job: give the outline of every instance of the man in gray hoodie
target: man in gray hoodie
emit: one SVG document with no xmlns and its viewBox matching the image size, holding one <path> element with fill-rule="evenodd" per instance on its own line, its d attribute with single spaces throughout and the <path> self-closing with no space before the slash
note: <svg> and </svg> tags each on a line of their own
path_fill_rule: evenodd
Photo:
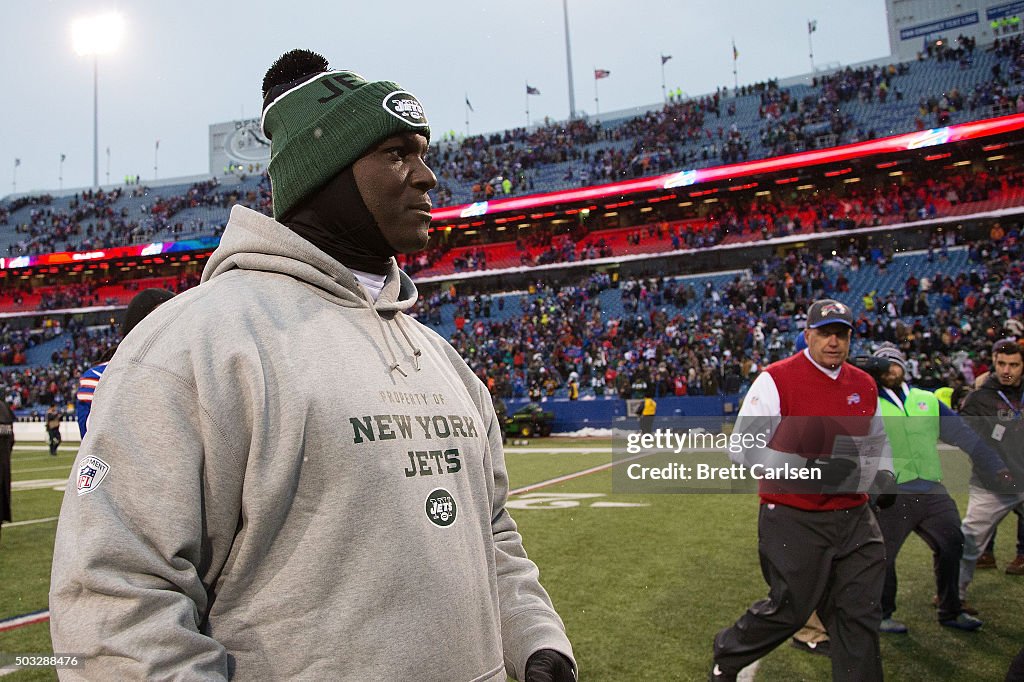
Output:
<svg viewBox="0 0 1024 682">
<path fill-rule="evenodd" d="M 416 288 L 392 256 L 424 248 L 430 219 L 429 191 L 437 181 L 424 161 L 430 130 L 419 100 L 393 82 L 369 82 L 352 72 L 328 70 L 326 59 L 295 50 L 274 63 L 264 82 L 263 128 L 272 145 L 273 219 L 237 205 L 197 288 L 176 297 L 140 323 L 118 349 L 97 389 L 89 430 L 70 479 L 57 532 L 50 597 L 53 649 L 84 654 L 85 668 L 60 671 L 64 679 L 279 679 L 493 681 L 562 682 L 576 678 L 571 646 L 505 506 L 508 486 L 498 423 L 485 387 L 445 340 L 404 313 L 417 299 Z"/>
</svg>

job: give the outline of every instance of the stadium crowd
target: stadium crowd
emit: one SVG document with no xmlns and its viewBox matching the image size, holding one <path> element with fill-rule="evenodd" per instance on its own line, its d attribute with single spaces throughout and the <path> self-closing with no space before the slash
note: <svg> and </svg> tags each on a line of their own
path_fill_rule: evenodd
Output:
<svg viewBox="0 0 1024 682">
<path fill-rule="evenodd" d="M 707 247 L 729 239 L 749 240 L 922 219 L 938 216 L 961 204 L 984 201 L 1021 190 L 1024 173 L 1011 171 L 1000 174 L 964 171 L 943 176 L 878 185 L 856 184 L 844 195 L 795 195 L 788 199 L 779 197 L 725 198 L 711 205 L 700 219 L 685 222 L 656 221 L 630 232 L 625 244 L 661 243 L 660 250 Z M 617 255 L 611 236 L 599 229 L 590 230 L 591 223 L 577 225 L 568 235 L 555 226 L 541 226 L 519 236 L 514 243 L 518 265 L 527 266 L 580 261 Z M 455 272 L 488 269 L 488 251 L 483 241 L 494 236 L 481 234 L 471 238 L 462 236 L 401 260 L 404 268 L 413 275 L 435 267 Z M 36 308 L 46 310 L 102 304 L 93 286 L 75 285 L 48 288 Z M 78 216 L 109 213 L 109 194 L 84 194 L 74 208 Z M 196 185 L 190 204 L 230 201 L 234 195 L 215 192 L 216 184 Z M 178 200 L 159 200 L 149 211 L 165 221 L 184 205 Z M 32 291 L 32 286 L 18 283 L 0 292 L 0 297 L 17 303 Z M 67 225 L 68 217 L 41 208 L 33 210 L 55 224 Z M 262 191 L 247 198 L 263 203 Z M 464 247 L 458 255 L 446 258 L 458 246 Z M 124 224 L 120 217 L 110 219 L 111 224 Z"/>
<path fill-rule="evenodd" d="M 47 326 L 42 334 L 0 330 L 0 359 L 6 367 L 0 371 L 0 393 L 12 409 L 19 411 L 27 410 L 30 418 L 40 420 L 50 405 L 65 409 L 73 405 L 79 375 L 119 341 L 113 324 L 102 329 L 88 329 L 72 318 L 65 327 L 61 327 L 58 320 Z M 12 367 L 20 354 L 23 362 L 25 351 L 30 347 L 62 335 L 66 337 L 65 346 L 52 352 L 49 364 L 34 366 Z M 12 362 L 6 362 L 10 353 Z"/>
<path fill-rule="evenodd" d="M 416 313 L 434 326 L 442 325 L 442 306 L 452 303 L 454 332 L 451 341 L 487 385 L 501 398 L 566 396 L 638 398 L 651 389 L 656 395 L 712 395 L 741 393 L 763 366 L 792 352 L 795 336 L 811 300 L 850 291 L 847 274 L 868 267 L 883 269 L 892 266 L 891 244 L 859 254 L 851 245 L 849 253 L 833 256 L 809 249 L 791 252 L 786 258 L 755 262 L 750 271 L 717 288 L 709 280 L 700 292 L 691 281 L 660 278 L 613 281 L 608 274 L 592 274 L 575 284 L 557 288 L 538 281 L 522 296 L 459 295 L 453 287 L 420 300 Z M 862 308 L 856 319 L 855 344 L 864 347 L 888 341 L 894 343 L 909 356 L 909 372 L 916 385 L 929 389 L 951 386 L 958 401 L 977 376 L 988 370 L 988 347 L 1000 337 L 1024 338 L 1020 228 L 995 226 L 989 239 L 968 244 L 971 270 L 929 279 L 908 271 L 902 291 L 863 292 Z M 621 314 L 601 310 L 600 293 L 615 286 L 620 290 Z M 946 245 L 935 238 L 928 259 L 946 259 Z M 495 315 L 511 304 L 519 307 L 517 316 Z"/>
<path fill-rule="evenodd" d="M 662 242 L 662 251 L 709 246 L 726 241 L 764 239 L 800 233 L 813 233 L 927 219 L 949 214 L 957 206 L 1011 196 L 1024 188 L 1024 173 L 1017 171 L 997 173 L 966 170 L 945 175 L 878 183 L 867 182 L 845 186 L 842 193 L 823 192 L 765 197 L 723 197 L 717 202 L 705 205 L 699 218 L 682 222 L 657 219 L 633 232 L 633 246 L 646 237 Z M 532 228 L 526 236 L 517 236 L 515 244 L 519 265 L 538 265 L 620 255 L 610 243 L 611 235 L 596 221 L 574 226 L 568 233 L 553 225 Z M 500 239 L 505 233 L 479 233 L 472 235 L 456 233 L 446 241 L 423 252 L 401 259 L 404 268 L 412 274 L 427 271 L 431 274 L 486 269 L 488 260 L 487 240 Z M 457 248 L 462 249 L 459 256 L 446 257 Z"/>
<path fill-rule="evenodd" d="M 112 190 L 86 190 L 72 196 L 66 209 L 53 207 L 53 197 L 45 195 L 34 200 L 19 199 L 0 212 L 0 225 L 10 220 L 10 214 L 26 206 L 32 206 L 27 222 L 15 224 L 14 229 L 19 238 L 9 246 L 9 256 L 34 255 L 64 251 L 87 251 L 144 242 L 160 234 L 175 236 L 202 230 L 204 226 L 190 226 L 172 219 L 185 208 L 216 207 L 226 209 L 237 203 L 268 213 L 270 203 L 269 182 L 264 175 L 257 190 L 240 195 L 234 188 L 221 189 L 217 178 L 192 184 L 181 195 L 157 196 L 152 200 L 139 203 L 135 216 L 126 204 L 117 206 L 121 197 L 146 198 L 151 189 L 140 185 L 128 193 L 120 187 Z M 220 225 L 209 225 L 209 233 L 217 233 L 224 228 Z"/>
<path fill-rule="evenodd" d="M 834 255 L 808 249 L 791 252 L 786 258 L 753 262 L 749 271 L 722 286 L 668 278 L 612 280 L 608 274 L 591 274 L 571 286 L 555 287 L 540 280 L 521 296 L 459 294 L 454 287 L 421 297 L 415 314 L 432 325 L 453 324 L 452 343 L 496 394 L 506 398 L 576 395 L 638 397 L 651 389 L 658 395 L 711 395 L 742 393 L 762 366 L 791 352 L 794 335 L 811 300 L 850 291 L 849 275 L 869 266 L 883 272 L 894 263 L 891 243 L 859 253 L 851 243 L 848 252 Z M 856 324 L 855 344 L 894 342 L 909 356 L 911 378 L 922 388 L 953 387 L 959 396 L 985 368 L 987 347 L 998 337 L 1024 337 L 1020 225 L 994 225 L 987 239 L 967 243 L 971 270 L 930 278 L 907 272 L 902 290 L 856 292 L 863 296 Z M 96 338 L 85 329 L 68 328 L 66 345 L 46 368 L 18 369 L 28 348 L 46 339 L 8 330 L 0 338 L 5 370 L 0 389 L 9 395 L 17 385 L 18 406 L 47 406 L 73 395 L 75 378 L 115 339 L 106 328 Z M 1001 179 L 983 175 L 962 175 L 945 182 L 932 181 L 902 197 L 899 192 L 862 197 L 849 210 L 877 216 L 878 212 L 928 209 L 928 201 L 949 202 L 981 197 L 1022 177 L 1013 173 Z M 96 287 L 72 285 L 48 290 L 39 307 L 79 307 L 96 303 Z M 743 224 L 744 231 L 769 228 L 765 235 L 782 234 L 793 226 L 764 210 Z M 544 253 L 564 259 L 577 252 L 577 241 L 564 236 L 553 237 Z M 948 243 L 935 236 L 927 254 L 930 261 L 947 258 Z M 600 293 L 614 287 L 619 293 L 616 310 L 602 310 Z M 179 292 L 199 283 L 193 274 L 165 284 Z M 486 251 L 468 256 L 473 266 L 486 267 Z M 501 314 L 509 304 L 519 307 L 516 315 Z"/>
<path fill-rule="evenodd" d="M 105 277 L 97 281 L 64 285 L 51 285 L 35 288 L 29 283 L 17 283 L 7 289 L 0 290 L 0 305 L 9 304 L 16 309 L 26 310 L 53 311 L 83 308 L 105 305 L 117 305 L 124 298 L 140 288 L 139 279 L 128 279 L 123 281 L 114 281 Z M 163 277 L 153 284 L 168 288 L 180 292 L 199 283 L 200 273 L 187 273 L 176 276 Z"/>
<path fill-rule="evenodd" d="M 698 394 L 740 390 L 763 363 L 787 350 L 792 340 L 782 338 L 798 324 L 798 313 L 816 293 L 843 289 L 843 278 L 804 253 L 807 270 L 795 279 L 788 263 L 764 263 L 720 291 L 702 292 L 701 314 L 684 318 L 658 309 L 665 302 L 678 306 L 697 300 L 692 291 L 669 280 L 619 282 L 629 316 L 610 322 L 592 339 L 587 334 L 600 313 L 595 295 L 612 284 L 598 275 L 562 291 L 541 283 L 516 320 L 494 321 L 473 313 L 484 305 L 464 298 L 453 301 L 466 323 L 455 332 L 457 345 L 471 355 L 502 361 L 487 371 L 495 376 L 502 365 L 515 371 L 500 391 L 509 396 L 564 389 L 572 375 L 595 394 L 626 394 L 647 381 L 664 394 Z M 546 165 L 575 161 L 579 171 L 562 179 L 567 184 L 588 184 L 665 171 L 696 157 L 734 162 L 756 154 L 734 123 L 738 98 L 757 97 L 758 115 L 764 122 L 758 141 L 770 154 L 810 147 L 821 133 L 840 136 L 857 125 L 838 108 L 848 102 L 884 104 L 888 98 L 902 99 L 898 81 L 918 65 L 896 64 L 841 70 L 813 80 L 811 94 L 798 98 L 774 80 L 692 99 L 674 95 L 662 108 L 610 125 L 584 119 L 437 142 L 430 151 L 440 184 L 434 205 L 443 205 L 454 197 L 445 182 L 472 183 L 474 200 L 532 190 L 536 171 Z M 846 185 L 842 191 L 775 198 L 723 198 L 685 225 L 660 219 L 631 231 L 625 242 L 659 241 L 664 250 L 712 245 L 733 239 L 753 239 L 935 217 L 960 204 L 982 201 L 1020 189 L 1023 173 L 965 172 L 879 184 Z M 163 231 L 180 234 L 186 227 L 173 219 L 186 208 L 226 208 L 237 202 L 269 214 L 270 185 L 265 174 L 256 189 L 240 195 L 215 179 L 190 185 L 181 195 L 154 197 L 145 185 L 78 193 L 63 209 L 55 209 L 52 195 L 23 197 L 0 204 L 0 224 L 9 224 L 11 215 L 29 206 L 28 222 L 13 226 L 21 239 L 9 249 L 12 255 L 101 248 L 141 241 Z M 950 281 L 918 283 L 920 290 L 885 294 L 867 304 L 858 331 L 859 337 L 890 335 L 880 316 L 915 317 L 912 346 L 923 345 L 922 353 L 938 353 L 944 370 L 952 358 L 920 339 L 960 338 L 952 321 L 958 314 L 976 320 L 968 336 L 993 323 L 976 273 L 962 286 L 963 273 Z M 520 266 L 567 262 L 618 255 L 594 220 L 567 234 L 550 227 L 539 227 L 513 241 Z M 993 78 L 963 97 L 955 88 L 922 102 L 923 114 L 984 106 L 1013 97 L 1008 89 L 1020 82 L 1024 56 L 1020 35 L 998 40 L 991 50 L 1001 59 L 992 69 Z M 411 274 L 441 264 L 457 246 L 449 271 L 484 270 L 489 267 L 488 235 L 462 236 L 402 262 Z M 49 287 L 36 307 L 47 310 L 100 304 L 95 286 Z M 921 56 L 922 60 L 970 62 L 975 45 L 964 38 Z M 991 249 L 1015 250 L 1016 229 L 1007 236 L 971 250 L 974 263 Z M 436 320 L 441 300 L 422 301 L 421 313 Z M 32 289 L 14 286 L 0 294 L 16 302 Z M 24 340 L 12 339 L 10 359 L 24 360 Z M 758 325 L 751 319 L 765 310 L 771 314 Z M 931 366 L 924 363 L 921 378 L 927 384 Z M 122 198 L 135 199 L 133 216 Z M 537 356 L 551 361 L 535 367 Z"/>
<path fill-rule="evenodd" d="M 733 90 L 723 88 L 700 98 L 671 97 L 662 108 L 609 124 L 581 119 L 569 123 L 549 121 L 533 130 L 519 128 L 456 140 L 446 136 L 431 147 L 432 162 L 440 183 L 434 193 L 435 206 L 534 192 L 539 172 L 553 164 L 564 164 L 561 186 L 595 184 L 668 171 L 699 162 L 728 163 L 875 137 L 875 131 L 842 109 L 850 101 L 881 109 L 889 99 L 903 100 L 898 80 L 912 70 L 929 67 L 905 63 L 844 69 L 811 80 L 811 93 L 797 96 L 773 80 Z M 268 214 L 270 202 L 269 183 L 264 173 L 258 189 L 240 194 L 213 179 L 188 186 L 181 194 L 128 205 L 121 199 L 149 197 L 152 189 L 141 184 L 112 190 L 86 191 L 74 196 L 68 208 L 53 209 L 54 197 L 44 194 L 0 203 L 0 225 L 9 224 L 11 215 L 30 205 L 29 219 L 14 226 L 19 238 L 8 248 L 11 256 L 69 250 L 87 250 L 143 242 L 164 234 L 216 233 L 220 226 L 203 220 L 173 220 L 183 209 L 203 207 L 225 209 L 237 202 Z M 961 111 L 979 112 L 991 107 L 1024 112 L 1024 94 L 1021 90 L 1024 49 L 1021 35 L 998 39 L 991 49 L 999 60 L 992 68 L 992 78 L 973 87 L 966 95 L 954 86 L 920 98 L 915 127 L 948 123 L 951 115 Z M 957 59 L 966 69 L 974 52 L 973 42 L 963 37 L 930 49 L 921 59 L 938 63 Z M 758 116 L 764 123 L 753 138 L 736 126 L 736 103 L 746 96 L 756 98 Z"/>
<path fill-rule="evenodd" d="M 843 69 L 811 80 L 811 92 L 798 97 L 774 81 L 738 88 L 730 98 L 728 89 L 721 88 L 713 94 L 693 99 L 671 97 L 662 108 L 604 126 L 599 122 L 574 121 L 568 129 L 551 122 L 533 132 L 520 128 L 486 136 L 473 136 L 458 142 L 445 140 L 436 145 L 440 183 L 435 205 L 442 206 L 466 200 L 453 191 L 451 181 L 471 183 L 471 201 L 482 201 L 506 195 L 533 191 L 536 171 L 545 164 L 575 162 L 561 178 L 564 185 L 601 183 L 662 172 L 700 161 L 728 163 L 873 138 L 877 135 L 869 120 L 857 120 L 842 107 L 852 101 L 882 111 L 889 100 L 900 102 L 905 98 L 898 78 L 924 66 L 901 63 Z M 958 111 L 978 112 L 990 107 L 1018 106 L 1024 111 L 1024 95 L 1020 91 L 1022 61 L 1020 36 L 998 40 L 991 50 L 1001 60 L 993 66 L 993 79 L 974 86 L 966 96 L 954 86 L 920 98 L 918 115 L 907 130 L 922 129 L 932 122 L 945 126 Z M 920 61 L 961 61 L 961 68 L 970 68 L 975 42 L 961 35 L 953 45 L 930 46 Z M 765 122 L 756 140 L 748 139 L 729 119 L 735 118 L 737 98 L 758 97 L 758 116 Z"/>
</svg>

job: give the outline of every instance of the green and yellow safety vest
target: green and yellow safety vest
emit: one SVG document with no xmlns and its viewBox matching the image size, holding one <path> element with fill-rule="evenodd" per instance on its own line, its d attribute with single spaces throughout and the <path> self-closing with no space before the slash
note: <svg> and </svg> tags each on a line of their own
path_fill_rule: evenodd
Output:
<svg viewBox="0 0 1024 682">
<path fill-rule="evenodd" d="M 893 463 L 898 484 L 919 479 L 937 482 L 942 481 L 942 469 L 936 446 L 940 434 L 939 401 L 933 393 L 917 388 L 911 388 L 902 407 L 883 398 L 879 400 L 886 431 L 893 453 Z"/>
</svg>

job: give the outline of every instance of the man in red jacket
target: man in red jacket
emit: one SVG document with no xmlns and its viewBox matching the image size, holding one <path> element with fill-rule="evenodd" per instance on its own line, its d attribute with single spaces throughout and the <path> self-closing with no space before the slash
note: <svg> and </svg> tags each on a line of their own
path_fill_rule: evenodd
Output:
<svg viewBox="0 0 1024 682">
<path fill-rule="evenodd" d="M 760 481 L 759 548 L 762 573 L 770 589 L 768 598 L 755 602 L 736 623 L 715 636 L 712 680 L 735 680 L 738 672 L 789 639 L 816 609 L 831 636 L 833 679 L 875 681 L 883 679 L 878 634 L 881 617 L 880 600 L 885 570 L 883 538 L 868 503 L 865 480 L 878 493 L 878 505 L 890 506 L 894 500 L 895 482 L 874 380 L 866 372 L 846 363 L 854 320 L 849 306 L 829 299 L 816 301 L 808 310 L 806 334 L 807 349 L 769 366 L 755 379 L 738 414 L 736 429 L 743 433 L 763 434 L 768 447 L 749 449 L 742 454 L 752 476 L 768 468 L 790 472 L 786 477 Z"/>
</svg>

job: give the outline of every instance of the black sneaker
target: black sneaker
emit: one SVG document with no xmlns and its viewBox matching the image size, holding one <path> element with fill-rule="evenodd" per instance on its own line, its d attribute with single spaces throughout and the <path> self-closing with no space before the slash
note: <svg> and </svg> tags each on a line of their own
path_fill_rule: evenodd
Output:
<svg viewBox="0 0 1024 682">
<path fill-rule="evenodd" d="M 975 631 L 982 627 L 984 621 L 962 612 L 954 619 L 939 621 L 942 626 L 948 627 L 965 631 Z"/>
<path fill-rule="evenodd" d="M 793 637 L 790 644 L 793 648 L 806 653 L 828 657 L 831 655 L 829 639 L 818 642 L 806 642 Z"/>
<path fill-rule="evenodd" d="M 719 665 L 715 664 L 709 674 L 708 678 L 709 682 L 734 682 L 738 679 L 736 673 L 727 672 L 722 670 Z"/>
</svg>

